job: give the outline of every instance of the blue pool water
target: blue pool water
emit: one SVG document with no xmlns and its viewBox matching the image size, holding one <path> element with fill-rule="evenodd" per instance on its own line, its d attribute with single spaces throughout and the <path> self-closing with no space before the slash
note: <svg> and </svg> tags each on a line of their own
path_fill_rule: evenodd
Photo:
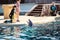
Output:
<svg viewBox="0 0 60 40">
<path fill-rule="evenodd" d="M 0 37 L 2 39 L 17 40 L 18 39 L 21 40 L 19 39 L 24 40 L 60 40 L 60 32 L 59 28 L 60 28 L 59 26 L 55 26 L 53 25 L 60 24 L 60 20 L 59 22 L 57 21 L 53 21 L 55 22 L 51 22 L 43 24 L 36 24 L 31 27 L 30 27 L 27 25 L 23 25 L 19 26 L 20 32 L 18 33 L 17 31 L 18 35 L 18 38 L 17 38 L 14 36 L 12 35 L 14 35 L 14 31 L 10 33 L 9 33 L 6 35 L 1 34 Z M 9 28 L 9 27 L 8 26 L 8 28 Z M 6 29 L 6 28 L 5 27 L 5 29 Z"/>
<path fill-rule="evenodd" d="M 46 35 L 44 36 L 41 33 L 38 33 L 38 32 L 42 30 L 37 31 L 37 28 L 35 28 L 33 27 L 31 28 L 31 27 L 27 27 L 27 26 L 24 28 L 21 29 L 21 30 L 24 30 L 18 35 L 19 37 L 17 38 L 15 36 L 6 36 L 6 35 L 0 35 L 0 40 L 4 39 L 3 40 L 7 40 L 8 39 L 8 40 L 60 40 L 59 38 L 60 38 L 60 37 L 54 37 L 54 36 L 46 36 Z M 44 32 L 42 31 L 42 32 Z M 36 33 L 37 33 L 37 34 Z M 37 35 L 38 35 L 38 36 Z"/>
</svg>

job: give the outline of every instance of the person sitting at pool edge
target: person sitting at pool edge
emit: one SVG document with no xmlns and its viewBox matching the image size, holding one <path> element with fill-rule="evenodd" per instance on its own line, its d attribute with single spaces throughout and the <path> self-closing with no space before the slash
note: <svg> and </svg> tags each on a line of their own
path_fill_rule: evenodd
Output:
<svg viewBox="0 0 60 40">
<path fill-rule="evenodd" d="M 9 15 L 9 16 L 11 20 L 11 22 L 12 22 L 14 15 L 14 11 L 16 7 L 17 6 L 13 6 L 13 7 Z"/>
<path fill-rule="evenodd" d="M 51 16 L 56 16 L 56 12 L 57 8 L 55 5 L 55 2 L 52 2 L 52 4 L 50 8 L 51 12 L 50 11 Z"/>
</svg>

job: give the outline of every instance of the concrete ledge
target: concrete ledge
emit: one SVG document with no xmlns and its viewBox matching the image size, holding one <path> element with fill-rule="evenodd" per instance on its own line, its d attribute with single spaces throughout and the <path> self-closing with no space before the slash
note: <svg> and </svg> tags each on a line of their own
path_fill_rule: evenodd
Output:
<svg viewBox="0 0 60 40">
<path fill-rule="evenodd" d="M 20 16 L 19 19 L 21 24 L 27 24 L 28 19 L 30 19 L 33 23 L 37 24 L 41 24 L 50 22 L 55 21 L 55 18 L 60 16 L 50 16 L 46 17 L 48 16 L 43 17 L 39 17 L 29 16 Z M 6 20 L 8 19 L 4 19 L 4 16 L 0 16 L 0 23 L 1 23 L 5 22 L 3 21 Z"/>
</svg>

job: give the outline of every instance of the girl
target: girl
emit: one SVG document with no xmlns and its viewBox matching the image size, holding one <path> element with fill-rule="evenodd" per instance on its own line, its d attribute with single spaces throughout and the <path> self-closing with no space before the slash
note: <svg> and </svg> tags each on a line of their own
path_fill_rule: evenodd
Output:
<svg viewBox="0 0 60 40">
<path fill-rule="evenodd" d="M 20 8 L 20 0 L 17 0 L 16 5 L 16 12 L 17 18 L 17 22 L 19 22 L 19 18 Z"/>
</svg>

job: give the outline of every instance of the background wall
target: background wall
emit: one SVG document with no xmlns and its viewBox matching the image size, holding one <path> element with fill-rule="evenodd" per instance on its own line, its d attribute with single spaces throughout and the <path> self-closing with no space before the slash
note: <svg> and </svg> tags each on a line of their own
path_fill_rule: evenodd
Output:
<svg viewBox="0 0 60 40">
<path fill-rule="evenodd" d="M 26 3 L 30 2 L 31 3 L 51 3 L 53 1 L 57 1 L 55 0 L 25 0 Z"/>
<path fill-rule="evenodd" d="M 53 1 L 60 1 L 60 0 L 21 0 L 21 3 L 51 3 Z M 15 0 L 0 0 L 0 4 L 8 4 L 15 3 L 17 1 Z"/>
<path fill-rule="evenodd" d="M 0 0 L 0 4 L 8 4 L 15 3 L 17 1 L 15 0 Z"/>
</svg>

